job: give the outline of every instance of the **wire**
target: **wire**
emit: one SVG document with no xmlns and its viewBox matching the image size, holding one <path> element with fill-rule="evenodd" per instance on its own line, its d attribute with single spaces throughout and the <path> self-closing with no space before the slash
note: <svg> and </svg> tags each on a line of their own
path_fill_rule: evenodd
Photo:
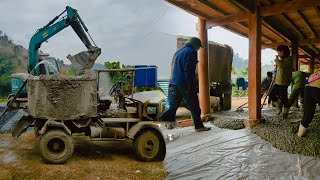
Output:
<svg viewBox="0 0 320 180">
<path fill-rule="evenodd" d="M 87 33 L 92 41 L 96 47 L 97 47 L 97 46 L 93 39 L 88 31 L 87 32 Z"/>
</svg>

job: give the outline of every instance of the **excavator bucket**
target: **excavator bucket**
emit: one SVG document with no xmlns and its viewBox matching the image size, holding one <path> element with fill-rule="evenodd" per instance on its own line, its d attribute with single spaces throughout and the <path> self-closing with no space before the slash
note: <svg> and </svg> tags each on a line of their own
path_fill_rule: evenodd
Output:
<svg viewBox="0 0 320 180">
<path fill-rule="evenodd" d="M 67 57 L 76 68 L 82 70 L 88 69 L 92 68 L 97 58 L 101 53 L 101 49 L 97 47 L 93 47 L 88 50 L 89 51 L 84 51 L 72 56 L 69 54 Z"/>
</svg>

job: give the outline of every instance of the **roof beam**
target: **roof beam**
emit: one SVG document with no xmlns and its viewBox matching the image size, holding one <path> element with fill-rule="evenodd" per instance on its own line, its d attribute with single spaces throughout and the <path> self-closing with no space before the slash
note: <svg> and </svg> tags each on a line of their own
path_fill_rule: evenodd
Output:
<svg viewBox="0 0 320 180">
<path fill-rule="evenodd" d="M 250 13 L 249 13 L 244 12 L 235 14 L 231 15 L 228 15 L 217 18 L 212 19 L 207 21 L 206 27 L 209 28 L 216 26 L 219 26 L 234 23 L 243 21 L 247 20 L 250 14 Z"/>
<path fill-rule="evenodd" d="M 315 31 L 307 17 L 305 16 L 301 10 L 299 10 L 297 11 L 299 15 L 307 25 L 307 28 L 313 33 L 314 37 L 316 37 L 317 39 L 318 36 L 316 31 Z"/>
<path fill-rule="evenodd" d="M 195 16 L 200 17 L 204 19 L 210 19 L 210 17 L 209 17 L 203 13 L 199 11 L 193 9 L 189 6 L 185 5 L 182 3 L 178 2 L 174 0 L 165 0 L 168 2 L 178 8 L 191 14 Z"/>
<path fill-rule="evenodd" d="M 304 45 L 316 44 L 320 44 L 320 38 L 309 38 L 311 39 L 306 39 L 298 40 L 297 43 L 299 46 Z M 291 43 L 287 41 L 282 41 L 284 42 L 279 42 L 266 44 L 266 46 L 270 47 L 271 48 L 276 47 L 280 45 L 290 45 Z"/>
<path fill-rule="evenodd" d="M 299 58 L 310 58 L 313 56 L 305 55 L 299 55 Z M 312 57 L 319 59 L 320 57 L 320 55 L 318 54 L 316 54 Z"/>
<path fill-rule="evenodd" d="M 217 12 L 221 14 L 222 15 L 228 16 L 228 13 L 227 13 L 219 8 L 215 6 L 206 0 L 197 0 L 200 2 L 212 9 Z M 269 37 L 270 36 L 263 35 L 264 38 L 272 42 L 275 40 Z M 235 23 L 245 28 L 245 29 L 249 28 L 243 24 L 238 22 L 239 23 Z M 208 23 L 207 21 L 207 25 L 208 27 Z"/>
<path fill-rule="evenodd" d="M 284 13 L 288 12 L 295 11 L 308 8 L 314 8 L 314 6 L 316 6 L 320 5 L 320 0 L 292 0 L 294 1 L 287 2 L 287 1 L 283 3 L 279 3 L 269 6 L 261 8 L 261 16 L 269 16 Z"/>
<path fill-rule="evenodd" d="M 244 4 L 244 2 L 242 2 L 239 0 L 228 0 L 229 3 L 236 8 L 240 10 L 244 11 L 248 13 L 252 13 L 253 11 Z"/>
<path fill-rule="evenodd" d="M 270 6 L 264 7 L 262 7 L 260 11 L 262 17 L 275 15 L 288 12 L 295 11 L 308 8 L 313 8 L 316 6 L 320 5 L 320 0 L 293 0 L 293 1 L 282 3 L 278 3 Z M 207 21 L 207 28 L 211 28 L 211 27 L 223 25 L 238 22 L 247 20 L 250 14 L 251 13 L 245 12 L 240 12 L 238 13 L 226 16 L 218 17 Z M 246 6 L 242 6 L 242 8 L 244 7 Z M 233 0 L 229 1 L 232 2 L 232 1 Z"/>
<path fill-rule="evenodd" d="M 292 20 L 285 14 L 281 14 L 283 19 L 287 22 L 289 26 L 301 36 L 304 38 L 306 38 L 306 37 L 302 32 Z M 293 37 L 295 37 L 294 34 Z"/>
</svg>

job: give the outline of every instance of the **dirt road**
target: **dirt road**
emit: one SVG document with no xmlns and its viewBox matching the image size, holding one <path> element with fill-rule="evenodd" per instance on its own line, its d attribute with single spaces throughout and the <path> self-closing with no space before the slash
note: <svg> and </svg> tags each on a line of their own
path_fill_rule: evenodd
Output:
<svg viewBox="0 0 320 180">
<path fill-rule="evenodd" d="M 19 139 L 15 139 L 9 134 L 0 134 L 0 179 L 55 179 L 53 180 L 62 179 L 117 179 L 164 179 L 167 174 L 164 170 L 162 162 L 150 163 L 138 162 L 133 155 L 130 142 L 91 142 L 88 138 L 80 137 L 75 137 L 75 151 L 73 156 L 65 165 L 57 165 L 45 164 L 41 159 L 37 144 L 37 140 L 32 132 L 25 133 Z"/>
</svg>

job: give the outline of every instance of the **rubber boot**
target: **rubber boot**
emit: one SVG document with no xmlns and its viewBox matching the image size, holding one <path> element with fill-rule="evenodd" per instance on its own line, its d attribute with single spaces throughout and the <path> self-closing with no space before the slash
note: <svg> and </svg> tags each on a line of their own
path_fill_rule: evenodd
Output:
<svg viewBox="0 0 320 180">
<path fill-rule="evenodd" d="M 281 114 L 282 112 L 282 104 L 280 100 L 279 100 L 275 102 L 275 104 L 279 111 L 278 110 L 278 114 Z"/>
<path fill-rule="evenodd" d="M 283 112 L 282 110 L 283 114 L 283 118 L 286 119 L 288 118 L 289 110 L 289 108 L 285 107 L 283 107 Z"/>
<path fill-rule="evenodd" d="M 301 123 L 299 127 L 298 134 L 297 132 L 298 137 L 303 137 L 307 132 L 307 128 L 305 128 Z"/>
</svg>

